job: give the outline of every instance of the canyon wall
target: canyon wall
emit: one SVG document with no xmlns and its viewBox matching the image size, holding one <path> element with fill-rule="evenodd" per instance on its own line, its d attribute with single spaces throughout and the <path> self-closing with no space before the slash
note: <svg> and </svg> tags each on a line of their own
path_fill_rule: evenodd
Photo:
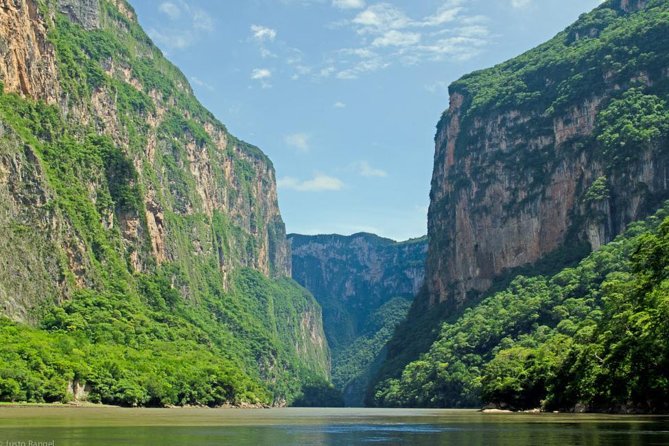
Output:
<svg viewBox="0 0 669 446">
<path fill-rule="evenodd" d="M 659 29 L 648 25 L 640 30 L 632 47 L 613 49 L 630 37 L 609 26 L 613 20 L 641 20 L 640 14 L 651 14 L 657 2 L 607 2 L 546 44 L 518 58 L 487 70 L 466 76 L 450 87 L 450 105 L 438 125 L 428 224 L 430 241 L 426 281 L 430 303 L 453 302 L 459 305 L 466 301 L 468 293 L 486 292 L 495 279 L 520 267 L 536 263 L 550 254 L 565 260 L 574 260 L 610 241 L 630 223 L 653 212 L 661 201 L 668 197 L 666 141 L 661 138 L 628 142 L 628 153 L 614 157 L 606 139 L 607 126 L 616 126 L 615 122 L 604 122 L 601 111 L 610 115 L 627 90 L 653 96 L 667 81 L 668 66 L 665 53 L 657 53 Z"/>
<path fill-rule="evenodd" d="M 168 61 L 139 26 L 134 10 L 125 0 L 1 0 L 0 7 L 0 80 L 1 84 L 0 149 L 0 310 L 13 321 L 40 326 L 44 309 L 70 302 L 84 290 L 103 293 L 116 289 L 147 291 L 140 284 L 145 276 L 166 281 L 187 304 L 218 320 L 221 329 L 247 347 L 244 359 L 254 364 L 268 383 L 279 381 L 287 362 L 326 378 L 329 372 L 329 354 L 322 327 L 320 308 L 313 298 L 291 281 L 290 251 L 278 205 L 275 173 L 271 161 L 257 148 L 234 137 L 195 97 L 186 77 Z M 258 289 L 246 287 L 244 270 L 260 273 L 276 293 L 266 296 Z M 260 313 L 290 309 L 280 320 Z M 260 343 L 256 336 L 275 346 L 253 353 Z M 241 306 L 230 297 L 242 293 L 249 303 Z"/>
<path fill-rule="evenodd" d="M 310 291 L 322 306 L 325 333 L 332 352 L 332 379 L 335 386 L 343 392 L 345 405 L 358 406 L 363 404 L 364 391 L 370 378 L 379 362 L 384 347 L 396 325 L 404 318 L 412 300 L 423 284 L 427 241 L 425 237 L 398 243 L 372 234 L 360 233 L 349 236 L 333 235 L 321 235 L 309 236 L 293 234 L 288 235 L 292 249 L 293 278 Z"/>
</svg>

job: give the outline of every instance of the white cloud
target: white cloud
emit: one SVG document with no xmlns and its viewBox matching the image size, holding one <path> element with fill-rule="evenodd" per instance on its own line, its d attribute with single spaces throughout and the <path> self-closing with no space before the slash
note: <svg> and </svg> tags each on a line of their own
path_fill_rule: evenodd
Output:
<svg viewBox="0 0 669 446">
<path fill-rule="evenodd" d="M 357 79 L 362 74 L 377 71 L 387 67 L 391 64 L 385 61 L 381 57 L 363 60 L 358 62 L 350 68 L 337 72 L 337 78 L 343 80 L 348 80 Z"/>
<path fill-rule="evenodd" d="M 323 78 L 327 78 L 331 76 L 332 74 L 336 72 L 336 68 L 335 67 L 330 65 L 323 68 L 319 71 L 319 76 Z"/>
<path fill-rule="evenodd" d="M 525 8 L 531 5 L 532 4 L 532 0 L 511 0 L 511 3 L 512 7 L 517 8 Z"/>
<path fill-rule="evenodd" d="M 300 132 L 292 134 L 285 136 L 284 141 L 287 145 L 297 149 L 302 152 L 308 152 L 310 149 L 310 136 L 305 133 Z"/>
<path fill-rule="evenodd" d="M 181 15 L 181 11 L 179 7 L 175 4 L 171 2 L 162 2 L 159 7 L 159 11 L 167 15 L 170 19 L 174 20 L 178 19 Z"/>
<path fill-rule="evenodd" d="M 441 6 L 434 13 L 420 18 L 410 17 L 405 10 L 388 2 L 381 2 L 369 5 L 346 23 L 341 23 L 337 26 L 350 26 L 359 36 L 359 48 L 346 48 L 335 52 L 336 56 L 328 65 L 336 67 L 336 77 L 343 80 L 356 79 L 365 73 L 381 70 L 394 64 L 413 65 L 431 61 L 451 60 L 460 61 L 474 57 L 480 53 L 488 43 L 489 35 L 486 16 L 468 14 L 468 8 L 466 0 L 441 0 Z"/>
<path fill-rule="evenodd" d="M 388 173 L 384 170 L 372 167 L 367 161 L 358 161 L 351 166 L 356 173 L 364 177 L 387 177 Z"/>
<path fill-rule="evenodd" d="M 333 106 L 335 108 L 341 109 L 346 108 L 346 104 L 340 101 L 338 101 L 334 103 Z"/>
<path fill-rule="evenodd" d="M 359 9 L 365 7 L 365 0 L 333 0 L 332 5 L 337 8 L 344 9 Z"/>
<path fill-rule="evenodd" d="M 411 21 L 405 13 L 392 5 L 385 3 L 380 3 L 371 6 L 361 12 L 353 19 L 353 23 L 367 28 L 375 28 L 383 30 L 394 29 L 400 29 L 409 25 Z"/>
<path fill-rule="evenodd" d="M 462 1 L 451 1 L 439 8 L 435 14 L 424 18 L 421 22 L 417 23 L 417 26 L 439 26 L 454 21 L 463 9 L 460 5 Z"/>
<path fill-rule="evenodd" d="M 256 68 L 252 70 L 250 77 L 253 80 L 259 81 L 262 88 L 265 89 L 271 88 L 272 86 L 269 80 L 272 76 L 272 71 L 266 68 Z"/>
<path fill-rule="evenodd" d="M 272 77 L 272 73 L 269 69 L 263 68 L 257 68 L 252 71 L 251 75 L 251 79 L 258 80 L 268 79 Z"/>
<path fill-rule="evenodd" d="M 251 26 L 251 40 L 257 43 L 263 58 L 273 57 L 273 64 L 282 63 L 287 69 L 286 76 L 294 81 L 309 77 L 317 81 L 329 78 L 352 80 L 372 72 L 383 70 L 392 65 L 403 65 L 407 66 L 442 60 L 461 61 L 477 56 L 484 50 L 490 39 L 488 17 L 471 14 L 467 0 L 439 0 L 432 14 L 417 16 L 408 15 L 409 9 L 395 5 L 389 0 L 377 0 L 373 2 L 364 0 L 281 0 L 289 3 L 300 4 L 330 3 L 334 7 L 345 9 L 358 9 L 347 19 L 343 19 L 331 25 L 336 28 L 347 27 L 357 35 L 358 45 L 334 50 L 324 55 L 321 64 L 312 64 L 300 50 L 288 46 L 278 38 L 278 33 L 274 29 L 256 24 Z M 261 81 L 260 72 L 253 79 Z M 269 88 L 266 77 L 263 87 Z M 518 2 L 533 0 L 508 0 Z"/>
<path fill-rule="evenodd" d="M 213 32 L 214 28 L 214 21 L 207 11 L 200 8 L 192 6 L 184 0 L 162 1 L 158 6 L 158 11 L 166 16 L 170 19 L 169 23 L 164 23 L 154 28 L 149 29 L 148 34 L 153 40 L 164 48 L 173 49 L 183 49 L 189 47 L 197 41 L 204 35 Z"/>
<path fill-rule="evenodd" d="M 202 80 L 197 77 L 191 75 L 190 79 L 191 83 L 195 84 L 196 85 L 208 89 L 206 90 L 214 91 L 214 87 L 211 85 Z"/>
<path fill-rule="evenodd" d="M 421 33 L 403 32 L 392 30 L 387 32 L 383 35 L 374 39 L 372 46 L 376 47 L 399 46 L 411 46 L 417 44 L 421 39 Z"/>
<path fill-rule="evenodd" d="M 344 183 L 338 178 L 318 173 L 310 179 L 306 180 L 302 180 L 292 177 L 285 177 L 278 180 L 277 184 L 279 188 L 293 190 L 301 192 L 339 191 L 344 187 Z"/>
<path fill-rule="evenodd" d="M 251 25 L 251 31 L 253 34 L 254 39 L 260 42 L 269 41 L 274 41 L 278 33 L 274 29 L 254 24 L 255 25 Z"/>
</svg>

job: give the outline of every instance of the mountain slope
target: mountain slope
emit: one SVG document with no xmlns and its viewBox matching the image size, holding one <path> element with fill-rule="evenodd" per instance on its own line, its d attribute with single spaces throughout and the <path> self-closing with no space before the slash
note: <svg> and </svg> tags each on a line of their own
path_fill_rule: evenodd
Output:
<svg viewBox="0 0 669 446">
<path fill-rule="evenodd" d="M 292 249 L 293 279 L 311 291 L 323 308 L 325 333 L 332 351 L 332 376 L 334 385 L 343 391 L 345 404 L 350 406 L 361 405 L 365 387 L 385 345 L 395 327 L 405 316 L 411 301 L 422 284 L 424 273 L 424 263 L 427 247 L 427 238 L 421 238 L 399 243 L 370 234 L 361 233 L 350 236 L 330 235 L 307 236 L 294 234 L 288 236 Z"/>
<path fill-rule="evenodd" d="M 669 4 L 663 0 L 609 0 L 548 42 L 496 67 L 467 75 L 450 86 L 450 105 L 438 125 L 428 227 L 430 242 L 426 267 L 426 287 L 414 303 L 407 322 L 400 326 L 389 346 L 389 357 L 377 379 L 399 378 L 408 363 L 420 357 L 441 334 L 441 322 L 455 323 L 466 307 L 474 307 L 487 292 L 503 289 L 516 274 L 553 274 L 609 242 L 634 221 L 652 214 L 669 195 L 666 172 L 669 161 L 669 24 Z"/>
<path fill-rule="evenodd" d="M 571 268 L 566 268 L 551 277 L 516 277 L 508 288 L 492 295 L 454 320 L 443 324 L 438 338 L 421 358 L 408 364 L 398 379 L 390 379 L 377 389 L 376 403 L 385 406 L 470 407 L 488 403 L 504 408 L 573 411 L 662 412 L 668 411 L 669 385 L 665 376 L 669 362 L 669 318 L 669 271 L 669 201 L 657 214 L 643 221 L 633 223 L 623 234 Z"/>
<path fill-rule="evenodd" d="M 329 353 L 322 329 L 320 308 L 309 293 L 290 280 L 289 249 L 277 203 L 275 176 L 271 162 L 259 149 L 235 138 L 196 100 L 184 75 L 165 59 L 139 26 L 132 8 L 123 0 L 17 0 L 0 7 L 0 82 L 0 259 L 0 309 L 9 319 L 2 324 L 14 341 L 0 346 L 5 362 L 0 378 L 14 382 L 0 399 L 61 400 L 79 384 L 92 399 L 121 404 L 213 404 L 252 402 L 280 404 L 298 397 L 304 383 L 325 382 L 329 373 Z M 36 394 L 37 382 L 53 382 L 51 395 Z M 196 391 L 187 382 L 216 375 Z M 25 358 L 20 352 L 29 350 L 37 362 Z"/>
</svg>

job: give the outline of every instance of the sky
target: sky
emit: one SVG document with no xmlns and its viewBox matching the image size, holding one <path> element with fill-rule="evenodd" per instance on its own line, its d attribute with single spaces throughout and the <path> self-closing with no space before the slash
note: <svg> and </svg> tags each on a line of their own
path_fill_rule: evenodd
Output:
<svg viewBox="0 0 669 446">
<path fill-rule="evenodd" d="M 436 124 L 448 104 L 448 85 L 463 75 L 502 62 L 544 42 L 573 22 L 579 15 L 598 6 L 599 0 L 190 0 L 131 0 L 142 26 L 170 60 L 186 74 L 199 100 L 236 136 L 261 148 L 274 161 L 279 189 L 279 204 L 288 232 L 307 234 L 371 232 L 400 241 L 426 234 Z"/>
</svg>

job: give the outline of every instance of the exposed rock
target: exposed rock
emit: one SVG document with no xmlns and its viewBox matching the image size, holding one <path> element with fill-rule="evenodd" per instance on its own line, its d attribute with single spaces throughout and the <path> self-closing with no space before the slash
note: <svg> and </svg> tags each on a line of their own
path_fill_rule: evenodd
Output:
<svg viewBox="0 0 669 446">
<path fill-rule="evenodd" d="M 329 235 L 307 236 L 295 234 L 289 235 L 292 251 L 293 279 L 312 292 L 323 308 L 326 334 L 333 350 L 341 345 L 345 346 L 354 340 L 367 322 L 367 318 L 378 308 L 393 297 L 413 298 L 423 284 L 424 272 L 424 261 L 427 248 L 427 239 L 422 239 L 403 243 L 399 243 L 370 234 L 361 233 L 350 236 Z"/>
<path fill-rule="evenodd" d="M 100 24 L 100 7 L 99 0 L 58 0 L 58 7 L 59 11 L 67 15 L 71 21 L 77 23 L 87 30 L 91 30 L 99 28 Z"/>
<path fill-rule="evenodd" d="M 68 386 L 67 393 L 70 394 L 75 402 L 83 402 L 87 401 L 91 390 L 90 384 L 83 383 L 77 380 L 73 380 L 68 382 Z"/>
<path fill-rule="evenodd" d="M 322 306 L 325 332 L 332 350 L 332 376 L 334 384 L 342 391 L 345 404 L 349 406 L 362 406 L 365 389 L 377 364 L 377 355 L 381 355 L 385 344 L 397 323 L 405 317 L 411 300 L 422 285 L 424 276 L 424 262 L 428 243 L 425 238 L 399 243 L 370 234 L 358 234 L 350 236 L 329 235 L 307 236 L 291 234 L 289 238 L 292 246 L 293 278 L 312 292 Z M 360 351 L 356 351 L 356 345 L 365 345 Z"/>
<path fill-rule="evenodd" d="M 15 92 L 30 97 L 44 100 L 53 104 L 59 98 L 58 73 L 53 46 L 47 39 L 47 27 L 34 0 L 0 0 L 0 79 L 3 83 L 5 92 Z"/>
<path fill-rule="evenodd" d="M 596 137 L 597 116 L 616 94 L 633 86 L 653 86 L 665 75 L 661 69 L 646 69 L 642 64 L 636 73 L 624 77 L 604 65 L 596 68 L 601 74 L 593 93 L 560 99 L 566 104 L 545 108 L 553 99 L 539 93 L 518 105 L 471 110 L 473 97 L 478 93 L 456 83 L 451 89 L 450 106 L 438 126 L 428 225 L 430 244 L 427 263 L 426 282 L 430 304 L 448 301 L 460 305 L 470 292 L 479 293 L 486 291 L 495 279 L 515 268 L 534 263 L 560 249 L 569 250 L 586 240 L 593 250 L 610 241 L 630 223 L 654 211 L 654 204 L 669 194 L 665 180 L 668 162 L 666 150 L 654 144 L 639 149 L 640 155 L 619 170 L 612 171 L 608 166 L 609 161 L 600 157 Z M 606 176 L 610 194 L 605 200 L 585 203 L 584 197 L 589 187 L 601 176 Z M 617 8 L 628 14 L 647 7 L 646 1 L 623 0 L 606 4 L 600 8 Z M 560 85 L 569 76 L 568 69 L 536 74 L 547 85 Z M 554 39 L 564 39 L 578 24 Z M 467 76 L 464 83 L 478 75 Z"/>
<path fill-rule="evenodd" d="M 0 226 L 2 233 L 0 240 L 0 312 L 16 320 L 33 323 L 36 316 L 33 312 L 40 302 L 49 301 L 55 302 L 66 296 L 68 292 L 59 261 L 57 247 L 70 230 L 52 205 L 53 200 L 41 165 L 30 146 L 21 146 L 14 135 L 0 123 L 2 138 L 0 142 Z M 73 256 L 70 262 L 74 274 L 85 269 L 84 260 Z"/>
</svg>

